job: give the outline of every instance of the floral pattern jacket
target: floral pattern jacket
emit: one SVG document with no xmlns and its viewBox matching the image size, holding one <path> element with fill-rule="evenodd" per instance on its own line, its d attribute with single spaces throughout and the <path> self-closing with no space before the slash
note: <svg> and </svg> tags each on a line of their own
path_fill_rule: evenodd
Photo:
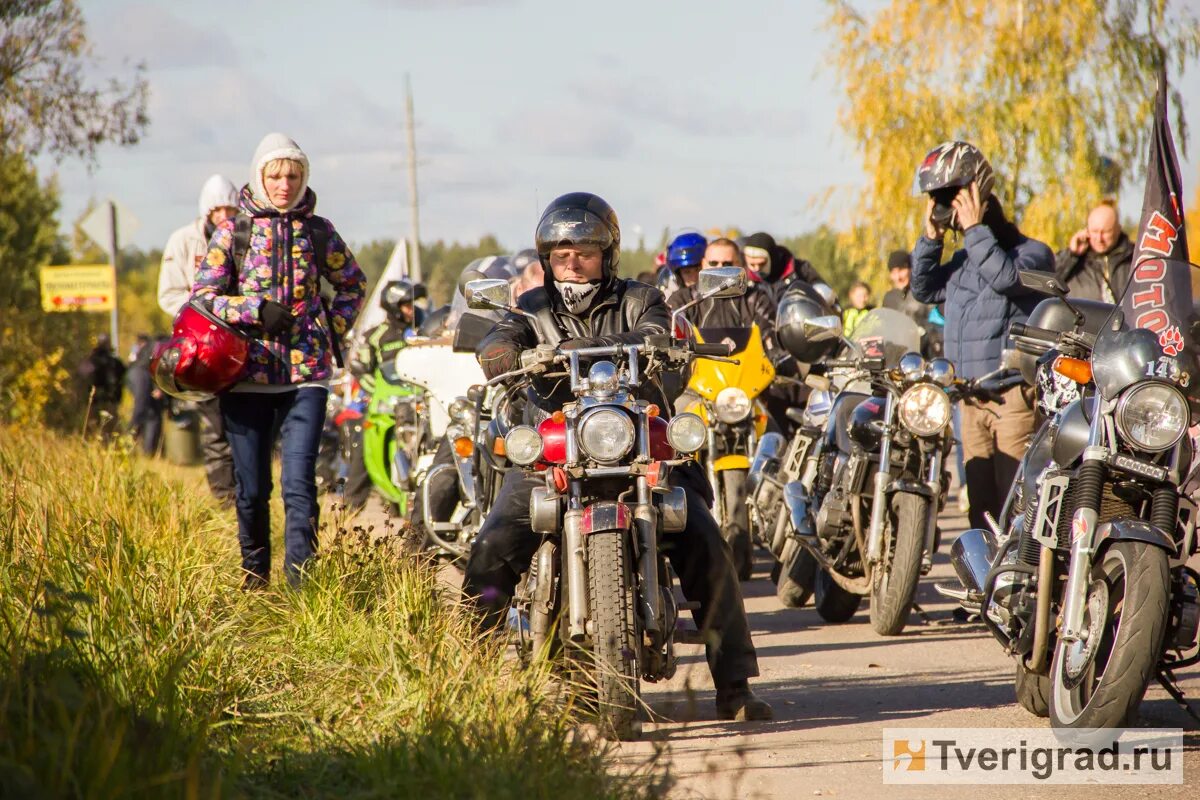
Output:
<svg viewBox="0 0 1200 800">
<path fill-rule="evenodd" d="M 332 352 L 329 325 L 340 339 L 352 326 L 365 299 L 365 278 L 349 249 L 328 220 L 314 214 L 316 195 L 309 189 L 297 207 L 284 212 L 257 203 L 248 187 L 241 189 L 240 209 L 252 218 L 249 246 L 241 264 L 233 264 L 234 219 L 223 221 L 213 234 L 205 257 L 197 271 L 192 295 L 223 321 L 242 329 L 250 338 L 249 356 L 241 382 L 270 384 L 292 384 L 329 379 L 331 372 Z M 275 337 L 261 329 L 260 308 L 267 299 L 283 304 L 297 319 L 291 331 Z M 319 276 L 309 230 L 315 225 L 326 225 L 329 234 L 324 269 Z M 328 281 L 335 291 L 327 318 L 320 294 L 320 279 Z"/>
</svg>

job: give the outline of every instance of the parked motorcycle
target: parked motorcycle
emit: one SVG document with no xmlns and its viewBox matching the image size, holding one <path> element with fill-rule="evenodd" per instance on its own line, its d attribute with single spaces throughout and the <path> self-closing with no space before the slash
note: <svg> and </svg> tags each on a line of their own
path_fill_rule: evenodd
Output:
<svg viewBox="0 0 1200 800">
<path fill-rule="evenodd" d="M 786 484 L 771 474 L 772 494 L 761 477 L 755 497 L 757 515 L 762 519 L 786 518 L 775 527 L 780 557 L 777 591 L 786 604 L 802 603 L 811 590 L 817 611 L 826 621 L 838 623 L 849 620 L 869 594 L 871 627 L 880 635 L 896 635 L 906 627 L 920 577 L 929 571 L 938 539 L 937 516 L 944 503 L 950 480 L 943 464 L 952 444 L 950 421 L 953 402 L 994 399 L 1022 379 L 1016 370 L 1003 370 L 975 381 L 957 380 L 952 363 L 942 358 L 927 362 L 919 353 L 921 330 L 908 316 L 888 309 L 876 309 L 864 317 L 847 343 L 846 357 L 825 361 L 826 378 L 813 380 L 817 389 L 810 401 L 810 411 L 785 458 L 790 468 Z M 841 338 L 841 320 L 831 316 L 806 319 L 810 338 Z M 765 442 L 760 465 L 767 468 L 767 452 L 781 450 L 782 441 Z M 787 513 L 779 516 L 779 496 Z"/>
<path fill-rule="evenodd" d="M 707 440 L 706 426 L 697 415 L 682 412 L 666 422 L 656 406 L 636 396 L 639 388 L 666 370 L 680 370 L 698 354 L 714 356 L 729 351 L 723 344 L 701 344 L 664 336 L 643 344 L 565 350 L 546 343 L 523 354 L 523 366 L 488 383 L 498 385 L 533 376 L 567 380 L 575 399 L 535 426 L 514 425 L 503 438 L 508 460 L 521 468 L 545 475 L 545 486 L 534 489 L 530 501 L 531 526 L 544 537 L 515 596 L 514 605 L 528 621 L 528 632 L 522 627 L 521 652 L 530 659 L 567 655 L 566 663 L 594 693 L 601 727 L 605 734 L 626 740 L 636 735 L 640 679 L 655 681 L 670 677 L 676 669 L 674 642 L 678 612 L 671 586 L 667 560 L 657 544 L 664 533 L 683 530 L 687 522 L 685 490 L 669 485 L 670 468 L 686 462 Z M 745 291 L 745 273 L 738 268 L 718 268 L 701 272 L 700 293 L 707 297 L 737 296 Z M 465 293 L 472 308 L 509 308 L 507 282 L 500 280 L 471 281 Z"/>
<path fill-rule="evenodd" d="M 1130 325 L 1120 310 L 1104 304 L 1069 301 L 1062 283 L 1042 273 L 1022 273 L 1023 284 L 1056 296 L 1039 304 L 1026 324 L 1012 325 L 1013 338 L 1025 352 L 1040 355 L 1038 384 L 1044 392 L 1075 388 L 1081 396 L 1069 402 L 1037 431 L 1007 498 L 1001 518 L 991 530 L 969 529 L 952 545 L 951 558 L 962 588 L 947 592 L 977 614 L 1017 662 L 1015 683 L 1018 703 L 1036 715 L 1049 717 L 1054 727 L 1081 730 L 1121 727 L 1134 715 L 1150 679 L 1155 676 L 1179 700 L 1172 673 L 1200 661 L 1200 576 L 1185 563 L 1195 551 L 1197 473 L 1188 428 L 1197 406 L 1187 392 L 1194 382 L 1195 355 L 1191 347 Z"/>
<path fill-rule="evenodd" d="M 410 497 L 417 485 L 415 468 L 421 452 L 429 447 L 434 438 L 430 429 L 429 412 L 422 389 L 408 382 L 398 373 L 394 360 L 384 359 L 377 371 L 363 426 L 362 455 L 372 483 L 398 516 L 408 517 Z"/>
<path fill-rule="evenodd" d="M 767 430 L 769 416 L 760 395 L 770 386 L 775 377 L 775 369 L 766 354 L 758 325 L 739 328 L 700 327 L 691 329 L 696 342 L 722 342 L 732 347 L 732 359 L 697 358 L 692 364 L 687 389 L 699 399 L 683 410 L 697 414 L 708 427 L 706 447 L 698 455 L 714 493 L 714 514 L 733 553 L 735 567 L 741 581 L 750 579 L 753 563 L 753 547 L 746 496 L 746 483 L 752 455 L 760 438 Z M 675 311 L 676 317 L 700 300 L 696 300 Z"/>
</svg>

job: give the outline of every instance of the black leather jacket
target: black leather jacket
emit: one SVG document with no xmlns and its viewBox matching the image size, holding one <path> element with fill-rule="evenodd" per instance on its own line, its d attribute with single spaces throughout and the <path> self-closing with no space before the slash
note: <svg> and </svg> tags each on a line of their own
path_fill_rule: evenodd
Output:
<svg viewBox="0 0 1200 800">
<path fill-rule="evenodd" d="M 723 299 L 711 298 L 702 301 L 684 312 L 683 316 L 697 328 L 744 328 L 757 323 L 762 337 L 765 351 L 774 362 L 781 353 L 775 341 L 775 323 L 776 309 L 769 290 L 757 284 L 751 284 L 743 296 Z M 671 309 L 677 309 L 694 299 L 696 295 L 693 288 L 687 287 L 673 293 L 668 304 Z"/>
<path fill-rule="evenodd" d="M 556 345 L 567 339 L 585 340 L 578 343 L 583 347 L 642 343 L 647 336 L 668 333 L 670 316 L 661 292 L 656 288 L 630 280 L 610 278 L 600 290 L 596 299 L 588 310 L 578 315 L 569 313 L 552 284 L 523 293 L 516 304 L 520 309 L 535 316 L 541 336 L 529 318 L 515 313 L 507 313 L 480 343 L 476 353 L 481 355 L 503 349 L 518 352 L 535 347 L 541 342 Z M 558 409 L 572 398 L 565 380 L 549 382 L 539 380 L 534 383 L 535 392 L 530 399 L 540 408 L 551 411 Z M 657 403 L 663 403 L 662 389 L 654 387 L 647 397 Z"/>
</svg>

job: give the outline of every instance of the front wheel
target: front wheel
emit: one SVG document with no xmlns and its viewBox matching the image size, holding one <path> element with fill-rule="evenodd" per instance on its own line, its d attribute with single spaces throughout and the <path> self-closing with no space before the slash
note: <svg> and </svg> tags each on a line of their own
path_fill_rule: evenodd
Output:
<svg viewBox="0 0 1200 800">
<path fill-rule="evenodd" d="M 802 608 L 812 596 L 820 566 L 808 550 L 802 546 L 793 538 L 789 537 L 784 547 L 778 567 L 778 577 L 776 583 L 776 596 L 786 608 Z"/>
<path fill-rule="evenodd" d="M 1169 590 L 1168 559 L 1164 550 L 1142 542 L 1118 541 L 1108 548 L 1093 566 L 1083 623 L 1086 639 L 1076 642 L 1057 641 L 1051 670 L 1049 712 L 1053 727 L 1085 729 L 1122 727 L 1133 717 L 1153 674 L 1160 654 L 1168 612 Z"/>
<path fill-rule="evenodd" d="M 594 626 L 592 680 L 596 693 L 598 723 L 604 735 L 620 740 L 635 739 L 641 729 L 638 721 L 640 636 L 637 627 L 631 559 L 625 531 L 613 531 L 593 534 L 587 538 L 590 617 Z"/>
<path fill-rule="evenodd" d="M 750 532 L 749 510 L 746 494 L 746 486 L 747 470 L 729 469 L 719 473 L 720 490 L 723 494 L 724 519 L 721 520 L 722 535 L 730 545 L 734 564 L 739 580 L 746 581 L 750 579 L 753 567 L 753 545 Z"/>
<path fill-rule="evenodd" d="M 862 596 L 842 588 L 824 569 L 820 569 L 817 574 L 815 584 L 815 607 L 819 615 L 827 622 L 839 624 L 849 621 L 857 611 L 862 601 Z"/>
<path fill-rule="evenodd" d="M 918 585 L 930 504 L 929 499 L 917 494 L 898 492 L 892 496 L 888 512 L 888 523 L 884 533 L 884 557 L 873 574 L 870 608 L 870 622 L 876 633 L 886 636 L 898 635 L 904 629 L 912 607 Z"/>
</svg>

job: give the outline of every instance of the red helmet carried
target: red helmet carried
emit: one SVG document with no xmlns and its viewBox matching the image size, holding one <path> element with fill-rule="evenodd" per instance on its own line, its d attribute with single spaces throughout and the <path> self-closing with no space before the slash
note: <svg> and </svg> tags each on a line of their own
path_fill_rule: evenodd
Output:
<svg viewBox="0 0 1200 800">
<path fill-rule="evenodd" d="M 161 390 L 177 398 L 187 400 L 203 400 L 231 386 L 239 377 L 248 358 L 249 338 L 234 329 L 197 303 L 188 302 L 181 310 L 173 322 L 173 338 L 156 346 L 150 366 L 156 383 Z"/>
</svg>

